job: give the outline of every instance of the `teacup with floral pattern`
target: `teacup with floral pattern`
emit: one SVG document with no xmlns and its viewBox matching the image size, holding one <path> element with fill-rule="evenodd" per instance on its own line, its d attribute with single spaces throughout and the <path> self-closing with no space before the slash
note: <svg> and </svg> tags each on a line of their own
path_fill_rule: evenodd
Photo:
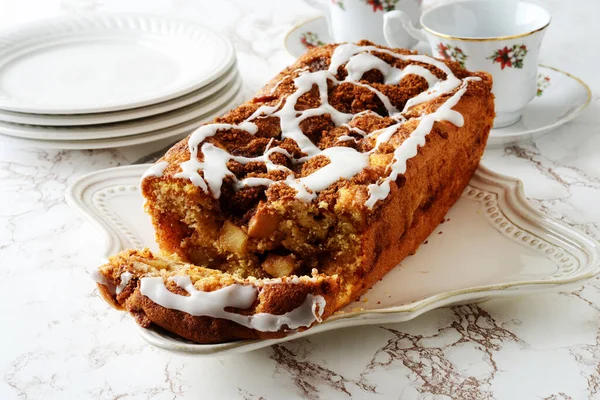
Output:
<svg viewBox="0 0 600 400">
<path fill-rule="evenodd" d="M 550 13 L 542 7 L 524 2 L 508 2 L 501 0 L 476 1 L 470 0 L 444 5 L 430 10 L 423 14 L 420 21 L 424 29 L 415 29 L 407 16 L 400 11 L 388 12 L 385 17 L 384 30 L 388 43 L 392 46 L 396 46 L 395 38 L 391 31 L 392 27 L 400 23 L 411 35 L 420 40 L 429 42 L 434 56 L 455 61 L 470 70 L 488 72 L 493 75 L 496 112 L 495 128 L 511 125 L 520 119 L 523 108 L 536 96 L 539 53 L 543 37 L 551 19 Z"/>
</svg>

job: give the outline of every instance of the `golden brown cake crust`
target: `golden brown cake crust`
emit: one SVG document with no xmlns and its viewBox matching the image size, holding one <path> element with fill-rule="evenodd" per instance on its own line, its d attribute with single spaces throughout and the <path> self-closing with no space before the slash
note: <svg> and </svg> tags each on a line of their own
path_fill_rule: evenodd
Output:
<svg viewBox="0 0 600 400">
<path fill-rule="evenodd" d="M 289 154 L 274 153 L 268 156 L 273 165 L 284 167 L 267 170 L 264 163 L 229 160 L 226 165 L 230 176 L 224 178 L 218 194 L 182 177 L 183 164 L 190 159 L 189 137 L 174 146 L 158 163 L 162 171 L 143 178 L 142 191 L 147 200 L 146 211 L 151 215 L 160 249 L 174 258 L 156 256 L 147 251 L 122 253 L 100 270 L 109 283 L 99 285 L 103 297 L 114 306 L 126 308 L 142 326 L 156 325 L 198 343 L 214 343 L 239 339 L 279 337 L 292 330 L 284 328 L 275 332 L 261 332 L 224 319 L 193 315 L 161 306 L 140 293 L 139 280 L 149 276 L 163 276 L 166 280 L 165 268 L 200 276 L 194 283 L 199 290 L 210 291 L 236 283 L 255 284 L 260 287 L 260 302 L 244 312 L 284 314 L 296 308 L 308 294 L 322 296 L 326 301 L 323 319 L 361 295 L 408 255 L 412 254 L 441 221 L 448 210 L 460 196 L 479 163 L 493 122 L 494 112 L 491 77 L 485 73 L 472 73 L 449 61 L 439 61 L 443 67 L 393 55 L 410 56 L 416 54 L 407 50 L 376 47 L 365 41 L 361 46 L 393 68 L 421 67 L 429 71 L 421 74 L 407 74 L 396 84 L 384 84 L 385 75 L 375 68 L 364 72 L 358 84 L 345 82 L 349 73 L 345 65 L 340 65 L 333 79 L 328 81 L 328 101 L 337 111 L 355 115 L 347 125 L 334 124 L 332 116 L 326 113 L 304 119 L 298 127 L 320 151 L 332 148 L 349 147 L 368 156 L 368 166 L 349 178 L 340 179 L 307 200 L 297 198 L 299 191 L 286 183 L 286 171 L 291 171 L 298 178 L 307 177 L 328 165 L 331 160 L 322 155 L 310 157 L 295 141 L 283 136 L 279 117 L 266 115 L 252 120 L 257 132 L 227 126 L 241 124 L 262 107 L 280 108 L 297 90 L 296 77 L 328 69 L 338 45 L 330 45 L 311 50 L 267 84 L 254 99 L 213 121 L 223 127 L 197 144 L 207 143 L 240 159 L 260 157 L 267 148 L 279 147 Z M 461 95 L 451 108 L 462 116 L 462 126 L 449 112 L 440 112 L 413 156 L 406 158 L 406 170 L 391 179 L 401 148 L 419 128 L 425 117 L 437 113 L 462 89 Z M 427 78 L 440 80 L 449 79 L 442 67 L 462 81 L 461 86 L 412 106 L 406 103 L 429 89 Z M 320 106 L 320 90 L 315 86 L 298 98 L 294 106 L 298 113 Z M 300 284 L 261 285 L 273 277 L 305 276 Z M 123 270 L 135 275 L 119 295 L 112 294 L 108 288 L 119 284 Z M 389 194 L 371 203 L 372 189 L 389 180 Z M 241 187 L 236 183 L 249 178 L 271 179 L 274 184 Z M 148 272 L 157 258 L 172 266 Z M 378 138 L 389 127 L 395 129 L 388 139 L 379 143 Z M 180 293 L 181 289 L 167 284 L 169 290 Z M 205 179 L 203 170 L 199 169 L 198 179 Z M 391 115 L 390 107 L 403 112 Z M 205 155 L 198 151 L 198 159 L 201 163 Z M 191 268 L 181 263 L 197 264 Z M 383 96 L 391 103 L 384 105 Z"/>
<path fill-rule="evenodd" d="M 215 291 L 236 283 L 256 287 L 259 292 L 258 298 L 249 309 L 236 311 L 244 315 L 263 313 L 282 315 L 300 307 L 308 295 L 322 296 L 326 305 L 319 318 L 325 319 L 335 311 L 335 299 L 339 291 L 337 276 L 329 277 L 321 276 L 309 278 L 285 279 L 281 281 L 265 280 L 239 280 L 218 272 L 184 264 L 178 265 L 174 258 L 156 256 L 147 249 L 135 250 L 128 249 L 120 252 L 98 269 L 106 281 L 97 284 L 101 296 L 116 309 L 128 311 L 142 327 L 148 328 L 154 324 L 189 340 L 200 343 L 216 343 L 242 339 L 276 338 L 285 336 L 291 330 L 284 327 L 276 332 L 260 332 L 228 320 L 203 316 L 194 316 L 184 312 L 160 306 L 142 293 L 140 286 L 142 277 L 155 276 L 162 276 L 169 289 L 181 295 L 188 295 L 183 290 L 167 283 L 169 277 L 183 274 L 189 266 L 195 270 L 185 272 L 193 277 L 194 286 L 206 292 Z M 114 288 L 121 284 L 121 277 L 125 271 L 134 275 L 116 295 Z M 167 266 L 173 270 L 167 272 Z M 303 327 L 298 330 L 308 329 Z"/>
<path fill-rule="evenodd" d="M 307 71 L 316 71 L 326 68 L 337 45 L 327 45 L 309 50 L 293 64 L 285 69 L 262 88 L 254 98 L 211 122 L 217 124 L 239 124 L 262 106 L 272 106 L 294 93 L 296 87 L 292 80 Z M 252 157 L 263 154 L 271 141 L 271 147 L 276 145 L 297 156 L 303 155 L 294 140 L 282 139 L 279 117 L 269 117 L 256 120 L 258 132 L 250 134 L 240 129 L 221 129 L 213 136 L 206 140 L 238 156 Z M 295 191 L 283 185 L 274 185 L 268 188 L 258 187 L 235 190 L 230 187 L 232 183 L 225 181 L 218 199 L 196 187 L 187 189 L 187 195 L 197 197 L 210 209 L 215 209 L 240 223 L 245 223 L 265 195 L 268 202 L 285 197 L 294 197 Z M 343 82 L 331 87 L 328 99 L 330 104 L 340 111 L 355 114 L 369 110 L 375 112 L 353 120 L 351 124 L 368 133 L 390 126 L 393 121 L 387 117 L 388 112 L 376 93 L 364 87 Z M 302 131 L 321 149 L 337 146 L 350 146 L 365 152 L 374 146 L 373 138 L 360 139 L 357 143 L 335 141 L 340 137 L 349 134 L 348 128 L 336 127 L 326 115 L 306 119 L 301 124 Z M 397 109 L 402 110 L 408 100 L 428 89 L 427 83 L 421 76 L 410 74 L 404 77 L 398 85 L 383 85 L 381 73 L 371 71 L 364 74 L 361 80 L 386 95 Z M 482 119 L 493 118 L 493 97 L 490 92 L 492 76 L 483 72 L 469 72 L 455 62 L 440 59 L 459 80 L 471 77 L 481 78 L 481 81 L 471 81 L 464 97 L 473 97 L 479 99 L 486 110 L 491 108 L 492 114 L 481 114 Z M 170 149 L 158 162 L 169 162 L 161 177 L 149 177 L 141 183 L 146 198 L 152 199 L 155 180 L 181 182 L 173 177 L 181 171 L 180 165 L 190 158 L 188 136 Z M 313 204 L 324 202 L 332 206 L 339 197 L 337 190 L 344 186 L 356 186 L 363 192 L 367 185 L 385 174 L 385 167 L 372 162 L 370 168 L 354 177 L 319 193 Z M 282 180 L 286 177 L 279 171 L 264 172 L 264 163 L 251 163 L 243 165 L 231 160 L 227 166 L 238 179 L 256 177 Z M 280 154 L 275 154 L 270 157 L 274 162 L 292 168 L 300 178 L 321 167 L 326 160 L 318 157 L 295 166 L 289 164 L 289 160 Z M 446 74 L 434 66 L 412 61 L 396 59 L 384 53 L 373 53 L 393 66 L 401 68 L 411 65 L 420 65 L 439 78 L 444 78 Z M 439 107 L 451 94 L 447 94 L 414 107 L 404 114 L 408 119 L 431 112 Z M 312 90 L 300 98 L 295 107 L 298 111 L 317 106 L 320 102 L 317 90 Z M 406 123 L 396 140 L 400 142 L 415 128 Z M 389 146 L 383 146 L 376 153 L 390 156 L 397 144 L 391 142 Z M 382 46 L 373 46 L 404 55 L 415 55 L 416 52 L 403 49 L 388 49 Z M 346 75 L 346 71 L 341 67 L 337 76 L 341 81 Z M 464 118 L 475 117 L 467 109 Z M 385 202 L 378 202 L 375 208 L 381 207 Z M 363 210 L 367 215 L 372 215 L 371 210 Z"/>
</svg>

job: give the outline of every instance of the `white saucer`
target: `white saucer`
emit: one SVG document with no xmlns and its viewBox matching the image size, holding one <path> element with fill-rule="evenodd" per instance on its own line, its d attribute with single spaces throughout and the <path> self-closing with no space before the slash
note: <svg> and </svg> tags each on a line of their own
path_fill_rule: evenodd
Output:
<svg viewBox="0 0 600 400">
<path fill-rule="evenodd" d="M 488 140 L 488 147 L 497 147 L 534 140 L 576 117 L 589 103 L 591 99 L 591 92 L 588 86 L 578 78 L 552 67 L 540 65 L 538 80 L 538 95 L 525 109 L 521 120 L 515 124 L 503 128 L 493 129 Z M 294 57 L 299 57 L 310 47 L 333 43 L 329 35 L 326 19 L 321 16 L 302 22 L 290 30 L 284 40 L 285 49 Z M 417 46 L 418 51 L 423 51 L 422 46 Z"/>
<path fill-rule="evenodd" d="M 201 356 L 213 356 L 244 352 L 317 333 L 345 327 L 406 321 L 435 308 L 498 297 L 533 294 L 548 291 L 568 291 L 600 273 L 600 244 L 593 239 L 543 215 L 529 204 L 524 195 L 522 183 L 515 179 L 495 173 L 481 166 L 476 172 L 461 197 L 446 216 L 445 222 L 436 229 L 413 256 L 408 257 L 365 294 L 360 302 L 353 302 L 323 322 L 305 331 L 292 334 L 282 339 L 264 340 L 249 340 L 209 345 L 194 344 L 157 330 L 140 328 L 143 338 L 154 345 L 172 351 L 189 353 Z M 105 240 L 101 254 L 106 258 L 125 248 L 157 247 L 149 216 L 143 212 L 143 199 L 139 190 L 139 180 L 149 165 L 135 165 L 98 171 L 79 178 L 67 191 L 66 198 L 68 203 L 102 231 Z M 133 334 L 132 325 L 120 326 L 122 335 Z M 95 283 L 90 279 L 90 288 Z"/>
<path fill-rule="evenodd" d="M 57 18 L 31 24 L 0 34 L 0 110 L 42 114 L 77 114 L 114 111 L 135 108 L 166 101 L 187 94 L 212 82 L 234 64 L 235 56 L 231 42 L 205 27 L 175 19 L 156 16 L 108 14 Z"/>
<path fill-rule="evenodd" d="M 197 90 L 177 98 L 145 107 L 103 113 L 81 114 L 35 114 L 6 111 L 0 110 L 0 121 L 22 124 L 45 126 L 79 126 L 105 124 L 137 119 L 164 113 L 184 107 L 189 105 L 198 103 L 221 90 L 227 85 L 236 80 L 239 76 L 237 66 L 234 65 L 222 76 L 208 85 Z"/>
<path fill-rule="evenodd" d="M 206 123 L 239 105 L 243 100 L 239 91 L 224 104 L 222 103 L 205 114 L 194 119 L 181 124 L 150 132 L 138 135 L 114 138 L 93 140 L 82 140 L 64 141 L 42 140 L 24 139 L 8 136 L 3 136 L 1 140 L 14 143 L 20 146 L 49 149 L 82 150 L 101 149 L 131 146 L 168 139 L 175 141 L 183 138 L 200 126 Z"/>
<path fill-rule="evenodd" d="M 316 17 L 300 23 L 292 28 L 287 34 L 283 40 L 283 44 L 286 50 L 292 57 L 297 58 L 299 57 L 312 47 L 321 46 L 325 44 L 334 43 L 333 39 L 329 37 L 329 31 L 326 18 L 322 16 L 320 17 Z"/>
<path fill-rule="evenodd" d="M 14 124 L 0 121 L 0 134 L 25 139 L 61 141 L 89 140 L 108 139 L 143 134 L 185 123 L 205 114 L 229 101 L 240 91 L 242 84 L 242 79 L 238 76 L 235 81 L 229 84 L 220 91 L 197 103 L 166 113 L 140 119 L 116 123 L 99 125 L 58 127 Z"/>
<path fill-rule="evenodd" d="M 573 119 L 591 102 L 591 90 L 584 82 L 568 73 L 549 66 L 540 65 L 538 72 L 538 94 L 525 108 L 521 120 L 514 124 L 503 128 L 492 129 L 487 146 L 492 148 L 536 140 L 543 135 Z"/>
</svg>

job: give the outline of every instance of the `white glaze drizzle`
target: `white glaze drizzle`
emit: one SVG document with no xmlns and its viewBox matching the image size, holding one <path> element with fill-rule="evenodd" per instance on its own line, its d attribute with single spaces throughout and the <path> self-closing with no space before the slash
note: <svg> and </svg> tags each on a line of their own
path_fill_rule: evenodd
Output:
<svg viewBox="0 0 600 400">
<path fill-rule="evenodd" d="M 265 313 L 259 313 L 252 315 L 244 315 L 224 310 L 229 307 L 244 309 L 250 308 L 257 298 L 258 294 L 257 288 L 251 285 L 233 284 L 211 292 L 200 291 L 195 288 L 189 276 L 176 276 L 171 278 L 173 282 L 186 291 L 190 296 L 184 296 L 173 293 L 167 289 L 162 277 L 146 277 L 141 279 L 140 292 L 154 302 L 166 308 L 182 311 L 194 316 L 205 316 L 233 321 L 243 326 L 263 332 L 275 332 L 286 326 L 290 329 L 297 329 L 301 327 L 308 327 L 316 321 L 320 322 L 325 308 L 326 302 L 323 296 L 308 294 L 302 304 L 290 312 L 280 315 Z"/>
<path fill-rule="evenodd" d="M 91 274 L 92 277 L 96 282 L 106 286 L 111 294 L 116 295 L 120 294 L 134 276 L 133 274 L 127 271 L 123 272 L 120 277 L 120 281 L 119 285 L 116 285 L 112 282 L 98 270 L 94 270 Z"/>
<path fill-rule="evenodd" d="M 114 284 L 110 281 L 98 270 L 94 270 L 91 272 L 91 276 L 93 280 L 107 287 L 110 293 L 114 295 L 116 292 L 116 288 Z"/>
<path fill-rule="evenodd" d="M 142 179 L 144 179 L 148 177 L 161 177 L 168 166 L 170 164 L 166 161 L 162 161 L 153 165 L 142 175 Z"/>
<path fill-rule="evenodd" d="M 272 95 L 274 94 L 279 86 L 289 78 L 287 75 L 286 77 L 285 77 L 277 82 L 274 86 L 270 89 L 269 94 Z"/>
<path fill-rule="evenodd" d="M 341 178 L 345 179 L 349 179 L 359 173 L 368 165 L 369 157 L 367 153 L 361 153 L 352 148 L 344 147 L 331 147 L 322 151 L 321 155 L 328 157 L 331 162 L 309 175 L 303 178 L 286 180 L 287 184 L 298 191 L 296 197 L 305 201 L 311 201 L 317 197 L 317 193 L 325 189 L 332 183 Z"/>
<path fill-rule="evenodd" d="M 378 90 L 369 85 L 358 82 L 353 82 L 353 85 L 363 87 L 373 92 L 379 99 L 382 102 L 388 113 L 388 115 L 392 116 L 398 113 L 399 112 L 396 107 L 392 105 L 388 97 Z"/>
<path fill-rule="evenodd" d="M 232 179 L 237 190 L 252 186 L 288 185 L 297 191 L 296 198 L 306 201 L 315 199 L 318 193 L 340 179 L 350 179 L 368 166 L 368 155 L 374 152 L 383 143 L 388 142 L 406 120 L 402 114 L 413 107 L 453 91 L 458 90 L 433 113 L 419 117 L 419 125 L 395 151 L 393 161 L 389 166 L 391 175 L 368 187 L 370 196 L 366 203 L 367 207 L 372 208 L 376 202 L 385 198 L 389 193 L 389 183 L 405 172 L 407 160 L 415 156 L 419 146 L 423 145 L 435 122 L 448 121 L 460 127 L 463 122 L 461 114 L 452 110 L 466 90 L 467 82 L 478 78 L 457 79 L 445 63 L 423 55 L 405 55 L 372 46 L 361 46 L 349 43 L 340 45 L 334 50 L 328 70 L 311 72 L 295 70 L 300 73 L 293 81 L 296 91 L 274 106 L 262 105 L 249 117 L 239 124 L 211 124 L 200 127 L 189 137 L 190 160 L 180 163 L 181 171 L 173 176 L 186 179 L 219 199 L 223 181 L 227 176 Z M 306 156 L 296 159 L 282 148 L 269 146 L 263 155 L 251 158 L 232 155 L 222 149 L 204 141 L 221 130 L 236 129 L 254 135 L 259 130 L 254 120 L 267 116 L 279 117 L 282 140 L 288 138 L 294 140 Z M 379 98 L 390 116 L 397 123 L 369 134 L 348 124 L 356 117 L 372 112 L 368 110 L 357 114 L 342 113 L 328 103 L 328 81 L 335 85 L 346 83 L 367 88 Z M 308 118 L 328 114 L 335 126 L 345 126 L 352 132 L 362 136 L 377 137 L 373 150 L 363 153 L 349 147 L 333 147 L 321 150 L 300 130 L 300 124 Z M 382 92 L 367 84 L 359 82 L 366 71 L 378 70 L 383 74 L 384 84 L 399 84 L 406 75 L 415 74 L 426 80 L 429 89 L 408 100 L 402 111 L 398 110 Z M 266 178 L 246 178 L 239 181 L 227 167 L 227 163 L 232 160 L 244 164 L 255 161 L 264 162 L 268 171 L 281 170 L 287 173 L 286 179 L 277 181 Z M 301 163 L 320 155 L 329 158 L 330 163 L 304 177 L 298 178 L 289 168 L 273 163 L 268 157 L 275 152 L 283 154 L 294 163 Z M 411 64 L 401 69 L 392 66 L 371 53 L 384 53 L 401 60 L 417 62 L 436 67 L 446 75 L 446 79 L 441 80 L 423 66 Z M 319 91 L 320 106 L 300 111 L 296 110 L 296 105 L 301 96 L 310 91 L 315 85 Z M 346 67 L 347 75 L 343 81 L 338 81 L 335 76 L 342 65 Z M 339 142 L 357 139 L 347 135 L 338 138 Z M 203 162 L 197 159 L 200 150 L 203 156 Z M 272 91 L 282 82 L 285 78 L 276 84 Z"/>
<path fill-rule="evenodd" d="M 291 78 L 288 76 L 286 76 L 280 80 L 270 89 L 269 94 L 272 95 L 276 92 L 277 88 L 284 82 Z M 295 73 L 302 72 L 308 70 L 308 67 L 301 67 L 291 72 Z"/>
<path fill-rule="evenodd" d="M 398 176 L 406 172 L 407 161 L 411 158 L 417 155 L 418 147 L 425 145 L 427 135 L 431 132 L 434 122 L 445 121 L 449 121 L 458 127 L 462 127 L 464 123 L 464 118 L 460 113 L 452 109 L 458 102 L 467 89 L 468 81 L 476 78 L 466 78 L 458 91 L 453 95 L 434 112 L 420 117 L 418 126 L 401 144 L 394 152 L 394 160 L 391 165 L 391 172 L 380 184 L 372 184 L 368 185 L 370 197 L 365 204 L 368 208 L 372 208 L 376 202 L 387 197 L 390 191 L 390 182 L 396 180 Z M 390 131 L 394 126 L 385 129 Z"/>
<path fill-rule="evenodd" d="M 384 84 L 389 85 L 397 85 L 406 76 L 410 74 L 418 75 L 425 79 L 430 87 L 440 80 L 437 77 L 424 67 L 417 65 L 409 65 L 402 69 L 397 68 L 390 65 L 381 59 L 369 53 L 358 53 L 350 58 L 345 67 L 348 73 L 345 80 L 350 82 L 359 81 L 366 72 L 372 70 L 379 70 L 382 74 L 384 78 Z"/>
<path fill-rule="evenodd" d="M 179 310 L 195 316 L 206 316 L 230 320 L 252 329 L 265 332 L 279 331 L 285 324 L 289 329 L 296 329 L 302 327 L 308 327 L 316 321 L 321 322 L 326 303 L 323 296 L 308 294 L 302 304 L 290 312 L 280 315 L 265 313 L 259 313 L 247 316 L 224 310 L 228 307 L 247 309 L 252 306 L 258 295 L 257 287 L 250 285 L 235 284 L 210 292 L 198 291 L 193 285 L 189 276 L 176 276 L 169 278 L 191 296 L 181 296 L 167 290 L 162 277 L 144 277 L 140 279 L 140 292 L 156 303 L 166 308 Z M 95 281 L 107 287 L 111 295 L 119 295 L 135 275 L 127 271 L 121 273 L 120 284 L 116 285 L 110 281 L 97 269 L 90 274 Z M 258 282 L 263 285 L 284 284 L 300 284 L 304 282 L 317 282 L 317 278 L 295 277 L 265 279 Z"/>
<path fill-rule="evenodd" d="M 359 141 L 355 138 L 351 136 L 345 135 L 341 135 L 343 136 L 339 136 L 337 139 L 338 142 L 351 141 L 357 142 Z"/>
<path fill-rule="evenodd" d="M 127 285 L 131 279 L 134 275 L 131 273 L 127 271 L 126 271 L 122 273 L 120 277 L 120 281 L 119 285 L 116 286 L 116 291 L 115 291 L 117 295 L 120 294 Z"/>
</svg>

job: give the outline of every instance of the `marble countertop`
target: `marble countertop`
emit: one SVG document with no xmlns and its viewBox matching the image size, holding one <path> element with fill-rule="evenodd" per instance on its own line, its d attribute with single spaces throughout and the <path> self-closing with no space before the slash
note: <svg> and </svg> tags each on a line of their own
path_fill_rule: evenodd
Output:
<svg viewBox="0 0 600 400">
<path fill-rule="evenodd" d="M 314 336 L 241 355 L 210 359 L 172 354 L 149 345 L 141 339 L 132 319 L 109 308 L 100 298 L 86 271 L 98 264 L 102 238 L 94 228 L 69 209 L 64 200 L 65 189 L 74 179 L 88 172 L 128 164 L 156 150 L 156 145 L 97 151 L 67 151 L 21 148 L 0 138 L 0 398 L 110 399 L 236 398 L 248 400 L 294 398 L 325 399 L 367 398 L 388 399 L 571 399 L 600 398 L 600 281 L 594 280 L 574 292 L 487 301 L 483 303 L 435 310 L 407 323 L 346 329 Z M 235 44 L 248 96 L 293 60 L 281 45 L 285 34 L 294 24 L 319 13 L 299 1 L 233 0 L 205 1 L 179 0 L 0 0 L 0 28 L 51 15 L 109 10 L 133 10 L 182 16 L 200 21 L 222 32 Z M 526 195 L 538 210 L 600 240 L 600 101 L 595 93 L 590 106 L 575 120 L 545 136 L 539 142 L 486 152 L 483 162 L 488 168 L 523 179 Z M 594 93 L 600 92 L 595 38 L 600 37 L 600 26 L 589 17 L 600 13 L 598 1 L 536 1 L 550 9 L 554 16 L 542 50 L 541 63 L 568 71 L 586 81 Z"/>
</svg>

